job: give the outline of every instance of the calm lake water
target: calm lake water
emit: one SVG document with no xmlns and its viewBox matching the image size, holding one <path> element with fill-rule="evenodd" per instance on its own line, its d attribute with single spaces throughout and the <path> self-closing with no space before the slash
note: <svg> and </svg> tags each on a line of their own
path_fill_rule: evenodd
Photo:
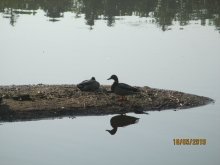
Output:
<svg viewBox="0 0 220 165">
<path fill-rule="evenodd" d="M 68 118 L 52 120 L 45 120 L 25 122 L 1 123 L 0 128 L 0 165 L 26 165 L 90 164 L 110 165 L 115 164 L 137 165 L 156 164 L 187 164 L 204 165 L 211 164 L 216 165 L 220 163 L 220 135 L 219 131 L 220 123 L 220 79 L 219 75 L 220 65 L 220 2 L 216 0 L 178 0 L 135 0 L 46 0 L 42 1 L 28 0 L 0 0 L 0 85 L 25 84 L 75 84 L 93 76 L 102 84 L 112 84 L 107 79 L 113 74 L 117 74 L 120 81 L 133 85 L 176 90 L 205 96 L 213 98 L 216 102 L 210 105 L 186 110 L 174 111 L 151 112 L 147 115 L 127 114 L 131 116 L 139 118 L 139 122 L 117 130 L 116 135 L 110 135 L 106 130 L 111 128 L 110 119 L 117 115 Z M 206 145 L 192 146 L 174 146 L 173 138 L 200 138 L 208 140 Z"/>
</svg>

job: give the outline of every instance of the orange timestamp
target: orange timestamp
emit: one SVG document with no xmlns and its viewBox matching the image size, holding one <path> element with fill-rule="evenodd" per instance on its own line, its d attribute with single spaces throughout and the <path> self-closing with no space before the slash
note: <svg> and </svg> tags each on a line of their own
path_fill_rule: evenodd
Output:
<svg viewBox="0 0 220 165">
<path fill-rule="evenodd" d="M 207 144 L 207 140 L 203 138 L 174 138 L 173 140 L 173 144 L 176 145 L 206 145 Z"/>
</svg>

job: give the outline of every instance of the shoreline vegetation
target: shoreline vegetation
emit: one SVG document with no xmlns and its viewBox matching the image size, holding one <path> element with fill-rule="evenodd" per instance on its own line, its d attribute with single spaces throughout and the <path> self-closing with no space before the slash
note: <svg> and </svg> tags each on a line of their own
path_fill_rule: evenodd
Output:
<svg viewBox="0 0 220 165">
<path fill-rule="evenodd" d="M 206 105 L 215 101 L 210 98 L 176 91 L 159 89 L 147 87 L 137 87 L 142 91 L 138 94 L 132 95 L 126 97 L 127 101 L 119 101 L 117 95 L 110 92 L 110 86 L 106 85 L 102 85 L 99 91 L 95 92 L 82 92 L 74 85 L 49 85 L 39 84 L 37 85 L 22 85 L 0 86 L 0 122 L 20 121 L 37 120 L 47 118 L 73 117 L 76 116 L 100 115 L 117 114 L 122 114 L 130 112 L 139 113 L 144 113 L 148 111 L 159 111 L 169 109 L 175 109 L 173 110 L 191 108 Z"/>
</svg>

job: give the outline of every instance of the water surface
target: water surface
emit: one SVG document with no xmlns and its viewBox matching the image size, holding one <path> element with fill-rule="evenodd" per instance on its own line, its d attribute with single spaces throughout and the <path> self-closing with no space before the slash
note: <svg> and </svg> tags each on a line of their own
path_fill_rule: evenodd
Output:
<svg viewBox="0 0 220 165">
<path fill-rule="evenodd" d="M 133 85 L 177 90 L 213 98 L 216 102 L 212 105 L 180 111 L 151 112 L 147 115 L 128 114 L 132 116 L 140 118 L 138 123 L 123 128 L 119 128 L 115 135 L 110 135 L 105 129 L 111 129 L 110 120 L 112 116 L 79 117 L 72 119 L 46 120 L 26 122 L 4 123 L 0 126 L 0 164 L 23 164 L 128 164 L 193 164 L 219 164 L 220 135 L 219 130 L 220 120 L 219 105 L 220 93 L 219 63 L 220 23 L 219 10 L 220 4 L 218 0 L 190 1 L 182 0 L 178 1 L 150 0 L 125 1 L 121 0 L 96 0 L 92 1 L 82 0 L 47 0 L 43 1 L 25 0 L 1 0 L 0 5 L 0 85 L 25 84 L 75 84 L 93 76 L 102 84 L 112 84 L 107 79 L 112 74 L 117 74 L 120 81 Z M 173 146 L 173 138 L 206 138 L 208 143 L 204 146 Z"/>
</svg>

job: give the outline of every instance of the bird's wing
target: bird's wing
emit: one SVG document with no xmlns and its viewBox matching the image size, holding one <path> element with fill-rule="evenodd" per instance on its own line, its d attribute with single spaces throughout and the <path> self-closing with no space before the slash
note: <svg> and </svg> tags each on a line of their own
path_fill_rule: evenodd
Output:
<svg viewBox="0 0 220 165">
<path fill-rule="evenodd" d="M 123 83 L 119 83 L 120 88 L 126 90 L 136 92 L 138 92 L 138 89 L 127 84 Z"/>
<path fill-rule="evenodd" d="M 93 80 L 86 80 L 82 82 L 78 85 L 90 85 L 91 84 Z"/>
</svg>

